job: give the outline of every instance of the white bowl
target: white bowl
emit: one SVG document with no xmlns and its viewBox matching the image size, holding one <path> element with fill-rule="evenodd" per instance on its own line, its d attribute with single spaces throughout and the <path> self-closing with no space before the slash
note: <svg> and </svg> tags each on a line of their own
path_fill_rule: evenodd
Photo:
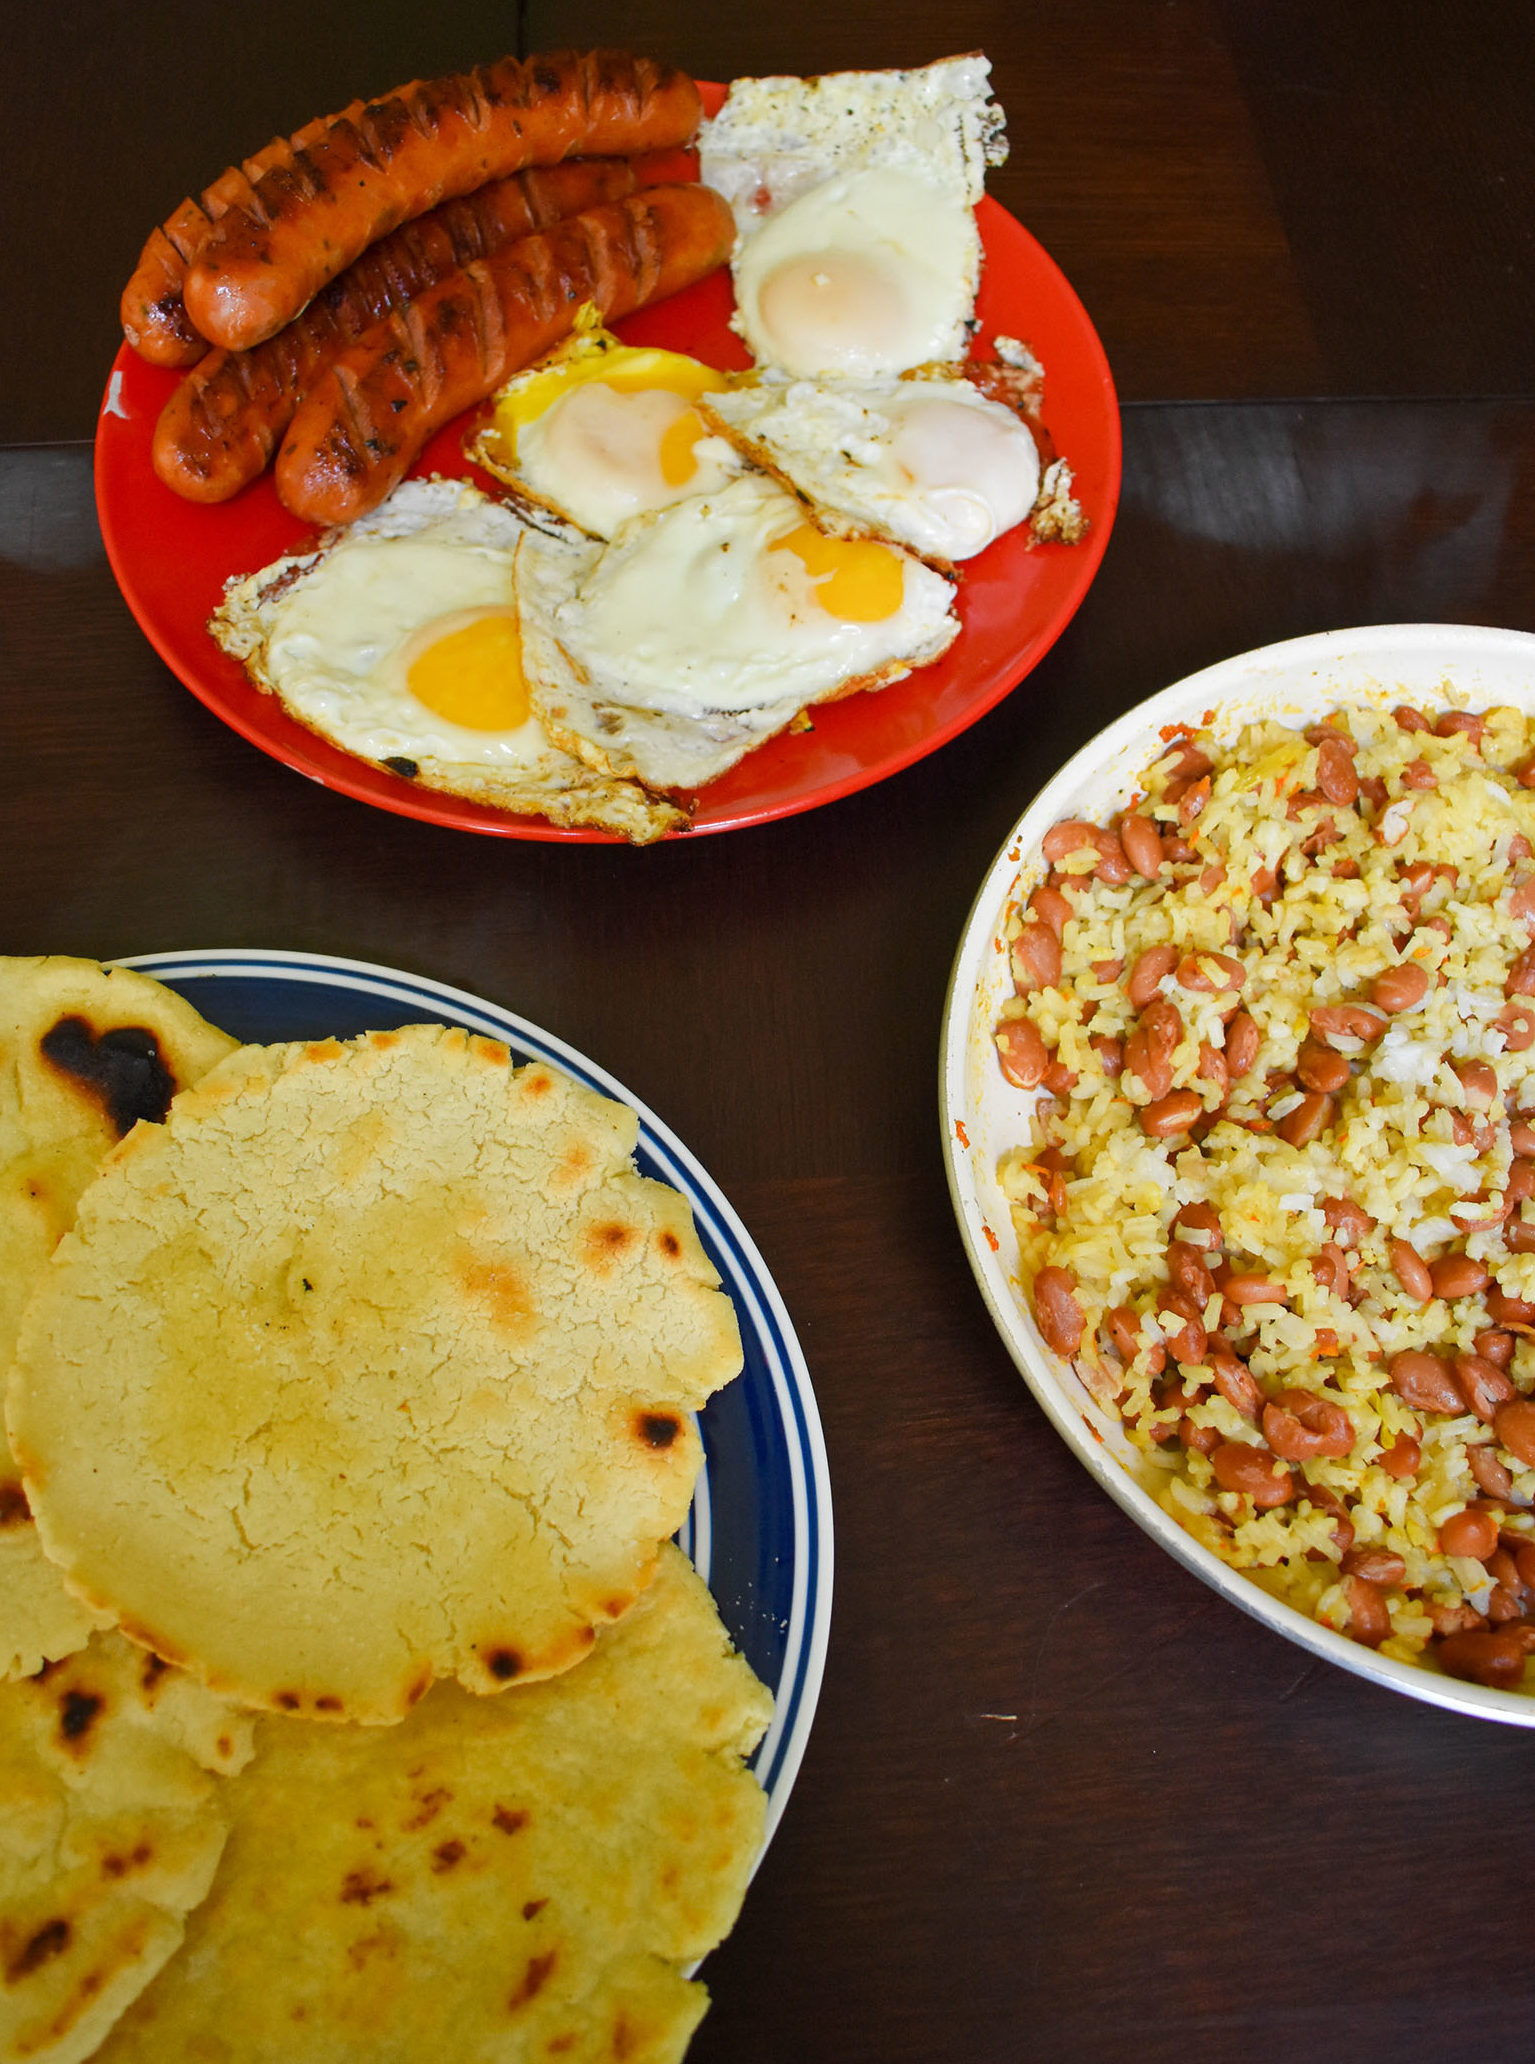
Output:
<svg viewBox="0 0 1535 2064">
<path fill-rule="evenodd" d="M 1327 633 L 1267 646 L 1203 670 L 1137 705 L 1082 748 L 1039 793 L 1013 828 L 983 882 L 962 936 L 945 1007 L 940 1094 L 946 1162 L 956 1215 L 982 1295 L 1016 1364 L 1052 1423 L 1094 1478 L 1153 1539 L 1235 1606 L 1302 1647 L 1357 1674 L 1445 1709 L 1535 1727 L 1535 1696 L 1481 1687 L 1381 1656 L 1288 1607 L 1221 1562 L 1164 1512 L 1147 1490 L 1141 1464 L 1115 1416 L 1101 1411 L 1068 1364 L 1045 1347 L 1020 1287 L 1017 1243 L 995 1170 L 1001 1152 L 1026 1140 L 1032 1096 L 1010 1086 L 997 1067 L 992 1032 L 1001 1003 L 1013 990 L 1003 932 L 1009 902 L 1045 873 L 1037 850 L 1045 831 L 1062 819 L 1104 820 L 1126 804 L 1155 753 L 1161 726 L 1209 726 L 1226 743 L 1248 722 L 1269 717 L 1301 728 L 1344 702 L 1455 704 L 1479 708 L 1505 702 L 1535 713 L 1535 634 L 1476 627 L 1401 624 Z"/>
</svg>

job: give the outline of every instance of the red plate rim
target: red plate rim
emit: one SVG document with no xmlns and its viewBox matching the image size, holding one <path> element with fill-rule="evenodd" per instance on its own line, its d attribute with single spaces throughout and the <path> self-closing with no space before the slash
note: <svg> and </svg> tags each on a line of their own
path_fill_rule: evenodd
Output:
<svg viewBox="0 0 1535 2064">
<path fill-rule="evenodd" d="M 944 658 L 879 691 L 816 708 L 811 731 L 774 738 L 701 792 L 689 837 L 743 828 L 815 809 L 884 780 L 940 747 L 995 706 L 1039 663 L 1075 615 L 1102 560 L 1117 508 L 1121 473 L 1120 422 L 1110 369 L 1091 320 L 1064 275 L 1036 240 L 997 203 L 985 197 L 976 211 L 985 255 L 974 350 L 985 354 L 997 333 L 1023 337 L 1046 365 L 1045 414 L 1058 447 L 1071 464 L 1090 529 L 1082 544 L 1031 548 L 1019 531 L 1000 539 L 962 569 L 957 605 L 963 629 Z M 268 475 L 230 503 L 210 508 L 182 502 L 155 478 L 148 458 L 154 423 L 178 376 L 149 366 L 124 345 L 115 356 L 94 446 L 97 509 L 110 564 L 131 611 L 165 664 L 222 722 L 269 755 L 339 793 L 406 817 L 487 835 L 570 843 L 625 843 L 614 834 L 590 827 L 564 828 L 436 792 L 345 753 L 297 723 L 212 642 L 204 627 L 228 579 L 254 571 L 314 535 L 279 507 Z M 728 368 L 750 363 L 726 324 L 732 303 L 725 273 L 616 326 L 626 339 L 684 350 Z M 435 437 L 413 471 L 459 474 L 493 490 L 495 485 L 463 459 L 463 418 Z"/>
</svg>

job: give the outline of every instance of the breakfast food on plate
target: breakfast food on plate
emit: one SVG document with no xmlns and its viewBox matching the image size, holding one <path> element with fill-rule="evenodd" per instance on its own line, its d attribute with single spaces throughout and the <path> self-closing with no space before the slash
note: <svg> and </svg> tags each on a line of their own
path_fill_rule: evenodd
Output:
<svg viewBox="0 0 1535 2064">
<path fill-rule="evenodd" d="M 296 558 L 283 559 L 231 587 L 211 626 L 214 636 L 296 719 L 345 750 L 431 787 L 499 807 L 542 814 L 559 824 L 597 824 L 641 843 L 687 823 L 680 809 L 635 784 L 596 772 L 551 739 L 524 679 L 512 564 L 524 530 L 516 515 L 463 483 L 436 479 L 406 481 L 382 509 Z"/>
<path fill-rule="evenodd" d="M 584 209 L 622 199 L 647 183 L 645 160 L 576 160 L 510 175 L 448 202 L 381 238 L 317 294 L 302 313 L 265 343 L 243 352 L 213 352 L 174 390 L 157 423 L 152 452 L 156 472 L 165 483 L 190 500 L 225 501 L 259 475 L 269 463 L 301 399 L 328 366 L 378 322 L 448 275 L 520 236 L 534 233 Z"/>
<path fill-rule="evenodd" d="M 200 334 L 226 349 L 246 349 L 274 333 L 375 239 L 446 200 L 516 171 L 581 155 L 631 156 L 687 143 L 696 132 L 701 110 L 696 85 L 681 72 L 615 50 L 502 60 L 461 75 L 409 84 L 388 97 L 331 119 L 286 161 L 274 165 L 219 216 L 187 271 L 183 291 L 188 315 Z"/>
<path fill-rule="evenodd" d="M 817 506 L 827 526 L 878 535 L 908 546 L 930 560 L 948 565 L 969 558 L 1027 518 L 1040 498 L 1041 464 L 1034 433 L 1019 413 L 979 391 L 960 368 L 932 368 L 909 378 L 817 383 L 770 375 L 705 396 L 706 413 L 740 437 L 753 457 Z"/>
<path fill-rule="evenodd" d="M 177 1090 L 197 1080 L 237 1045 L 172 992 L 140 973 L 62 956 L 0 958 L 0 1376 L 12 1357 L 21 1312 L 49 1257 L 72 1222 L 77 1201 L 108 1150 L 140 1119 L 159 1121 Z M 82 1646 L 101 1617 L 69 1594 L 40 1549 L 19 1472 L 0 1438 L 0 1678 L 25 1674 Z"/>
<path fill-rule="evenodd" d="M 815 527 L 798 500 L 759 474 L 742 476 L 720 489 L 632 519 L 606 544 L 527 533 L 517 555 L 517 584 L 525 664 L 548 731 L 603 771 L 663 789 L 693 788 L 707 782 L 815 703 L 893 680 L 941 655 L 957 633 L 950 582 L 913 557 L 880 543 L 829 537 Z"/>
<path fill-rule="evenodd" d="M 1043 838 L 1043 877 L 1024 876 L 1008 927 L 1017 992 L 994 1029 L 1001 1069 L 1021 1091 L 1040 1092 L 1031 1138 L 1001 1165 L 1039 1334 L 1077 1370 L 1160 1479 L 1159 1503 L 1215 1555 L 1300 1611 L 1380 1652 L 1490 1687 L 1531 1690 L 1535 1611 L 1535 725 L 1518 709 L 1344 707 L 1301 734 L 1275 721 L 1251 724 L 1225 748 L 1208 733 L 1168 734 L 1139 801 L 1107 825 L 1067 820 Z"/>
<path fill-rule="evenodd" d="M 589 303 L 608 321 L 679 291 L 719 267 L 731 244 L 730 215 L 720 196 L 702 186 L 662 186 L 607 207 L 589 210 L 539 235 L 518 239 L 430 289 L 341 356 L 297 409 L 277 462 L 275 485 L 286 507 L 305 520 L 323 524 L 348 522 L 376 507 L 400 480 L 433 430 L 489 395 L 508 378 L 569 333 L 579 308 Z"/>
<path fill-rule="evenodd" d="M 250 2064 L 314 2064 L 341 2057 L 405 2064 L 451 2052 L 463 2064 L 534 2058 L 679 2060 L 708 2003 L 705 1989 L 682 1972 L 729 1931 L 763 1836 L 765 1797 L 742 1763 L 766 1725 L 771 1702 L 745 1662 L 732 1650 L 707 1591 L 679 1551 L 665 1547 L 650 1589 L 575 1671 L 488 1702 L 441 1685 L 393 1730 L 342 1729 L 271 1717 L 259 1722 L 257 1758 L 225 1791 L 232 1833 L 211 1895 L 191 1920 L 186 1947 L 125 2017 L 101 2053 L 103 2064 L 218 2056 Z"/>
<path fill-rule="evenodd" d="M 7 1396 L 7 1427 L 45 1547 L 75 1591 L 148 1647 L 249 1704 L 331 1720 L 397 1721 L 440 1675 L 487 1694 L 567 1669 L 588 1653 L 597 1627 L 629 1609 L 689 1507 L 702 1450 L 690 1413 L 742 1366 L 737 1321 L 678 1193 L 635 1172 L 636 1115 L 537 1063 L 513 1070 L 504 1045 L 460 1030 L 420 1026 L 356 1039 L 239 1050 L 117 1150 L 86 1196 L 24 1318 Z"/>
<path fill-rule="evenodd" d="M 183 287 L 188 264 L 200 254 L 218 218 L 237 202 L 250 203 L 255 185 L 273 167 L 292 165 L 294 154 L 318 140 L 337 117 L 326 116 L 308 124 L 289 138 L 278 137 L 241 165 L 228 168 L 197 200 L 186 199 L 165 222 L 152 231 L 120 300 L 120 318 L 125 340 L 146 361 L 166 368 L 196 364 L 209 350 L 207 339 L 195 329 L 185 309 Z M 344 119 L 355 120 L 365 105 L 359 100 L 344 111 Z"/>
<path fill-rule="evenodd" d="M 537 365 L 517 375 L 495 397 L 494 414 L 468 445 L 469 455 L 511 489 L 513 500 L 534 516 L 549 511 L 594 537 L 609 539 L 628 518 L 695 495 L 710 495 L 741 469 L 741 462 L 725 441 L 710 437 L 697 403 L 727 387 L 726 375 L 686 355 L 658 349 L 628 347 L 580 316 L 574 334 Z"/>
<path fill-rule="evenodd" d="M 795 375 L 876 378 L 963 356 L 971 331 L 982 247 L 973 211 L 983 192 L 986 166 L 1004 161 L 1006 149 L 1002 112 L 988 97 L 989 63 L 973 53 L 909 72 L 840 73 L 807 80 L 779 77 L 738 80 L 701 136 L 701 177 L 731 201 L 739 236 L 732 264 L 739 330 L 756 360 Z"/>
<path fill-rule="evenodd" d="M 75 2064 L 94 2053 L 114 2022 L 182 1943 L 186 1916 L 207 1894 L 227 1833 L 226 1805 L 217 1778 L 239 1770 L 252 1753 L 252 1720 L 116 1635 L 98 1636 L 87 1650 L 0 1690 L 0 2057 L 20 2064 Z"/>
</svg>

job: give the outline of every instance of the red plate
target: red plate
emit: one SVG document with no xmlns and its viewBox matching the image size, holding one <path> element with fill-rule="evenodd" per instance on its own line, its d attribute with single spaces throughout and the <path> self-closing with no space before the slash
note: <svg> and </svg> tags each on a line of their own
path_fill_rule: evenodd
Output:
<svg viewBox="0 0 1535 2064">
<path fill-rule="evenodd" d="M 941 660 L 884 689 L 816 710 L 813 730 L 772 739 L 702 791 L 692 830 L 713 833 L 793 815 L 857 791 L 918 760 L 973 723 L 1024 678 L 1058 638 L 1082 601 L 1105 550 L 1117 504 L 1121 464 L 1119 409 L 1103 348 L 1076 294 L 1041 246 L 989 197 L 977 209 L 984 250 L 976 350 L 984 356 L 995 333 L 1022 337 L 1046 366 L 1045 415 L 1055 442 L 1074 468 L 1077 495 L 1092 527 L 1082 545 L 1028 548 L 1021 530 L 1003 537 L 964 567 L 957 602 L 962 632 Z M 430 791 L 340 751 L 295 722 L 214 644 L 205 627 L 228 582 L 300 547 L 313 535 L 279 506 L 268 475 L 228 504 L 209 508 L 184 501 L 160 483 L 150 464 L 152 428 L 179 375 L 149 366 L 124 345 L 113 364 L 95 443 L 97 509 L 113 571 L 141 628 L 175 674 L 224 722 L 267 753 L 335 790 L 396 813 L 490 835 L 561 841 L 611 841 L 611 833 L 563 828 Z M 727 324 L 733 303 L 724 271 L 617 327 L 622 338 L 687 352 L 723 370 L 750 363 Z M 414 470 L 468 477 L 492 492 L 496 484 L 462 457 L 467 417 L 441 431 Z"/>
</svg>

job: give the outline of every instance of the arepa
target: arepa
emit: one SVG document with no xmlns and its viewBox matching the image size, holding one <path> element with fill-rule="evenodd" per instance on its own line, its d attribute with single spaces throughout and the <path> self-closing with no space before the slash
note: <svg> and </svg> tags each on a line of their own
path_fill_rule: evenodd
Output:
<svg viewBox="0 0 1535 2064">
<path fill-rule="evenodd" d="M 105 1635 L 84 1652 L 0 1689 L 0 1968 L 0 2055 L 6 2064 L 72 2064 L 92 2054 L 114 2021 L 181 1943 L 184 1916 L 206 1893 L 225 1840 L 226 1824 L 215 1776 L 236 1771 L 250 1756 L 252 1720 L 115 1635 Z"/>
<path fill-rule="evenodd" d="M 575 1671 L 489 1701 L 440 1685 L 394 1730 L 336 1728 L 271 1716 L 257 1722 L 257 1758 L 226 1789 L 232 1833 L 210 1897 L 190 1923 L 185 1948 L 123 2020 L 100 2054 L 104 2064 L 196 2059 L 205 2064 L 414 2064 L 451 2055 L 455 2064 L 518 2064 L 524 2059 L 676 2064 L 708 2003 L 704 1987 L 681 1974 L 732 1926 L 763 1834 L 766 1798 L 743 1762 L 762 1732 L 772 1703 L 723 1630 L 708 1592 L 678 1549 L 666 1548 L 648 1592 Z"/>
<path fill-rule="evenodd" d="M 564 1670 L 588 1652 L 595 1627 L 629 1608 L 688 1507 L 702 1451 L 689 1413 L 741 1367 L 737 1321 L 678 1193 L 635 1172 L 635 1114 L 538 1063 L 514 1071 L 504 1045 L 460 1030 L 422 1025 L 354 1040 L 242 1049 L 118 1150 L 88 1195 L 27 1314 L 9 1387 L 8 1427 L 46 1550 L 87 1603 L 114 1611 L 130 1636 L 244 1703 L 323 1718 L 394 1722 L 443 1674 L 485 1694 Z"/>
<path fill-rule="evenodd" d="M 0 957 L 0 1373 L 11 1359 L 21 1312 L 51 1252 L 72 1222 L 77 1201 L 107 1151 L 138 1122 L 162 1119 L 173 1095 L 235 1049 L 237 1042 L 205 1021 L 177 994 L 138 972 L 65 956 Z M 10 1452 L 0 1437 L 0 1678 L 25 1674 L 82 1646 L 104 1618 L 70 1595 L 41 1551 Z"/>
</svg>

